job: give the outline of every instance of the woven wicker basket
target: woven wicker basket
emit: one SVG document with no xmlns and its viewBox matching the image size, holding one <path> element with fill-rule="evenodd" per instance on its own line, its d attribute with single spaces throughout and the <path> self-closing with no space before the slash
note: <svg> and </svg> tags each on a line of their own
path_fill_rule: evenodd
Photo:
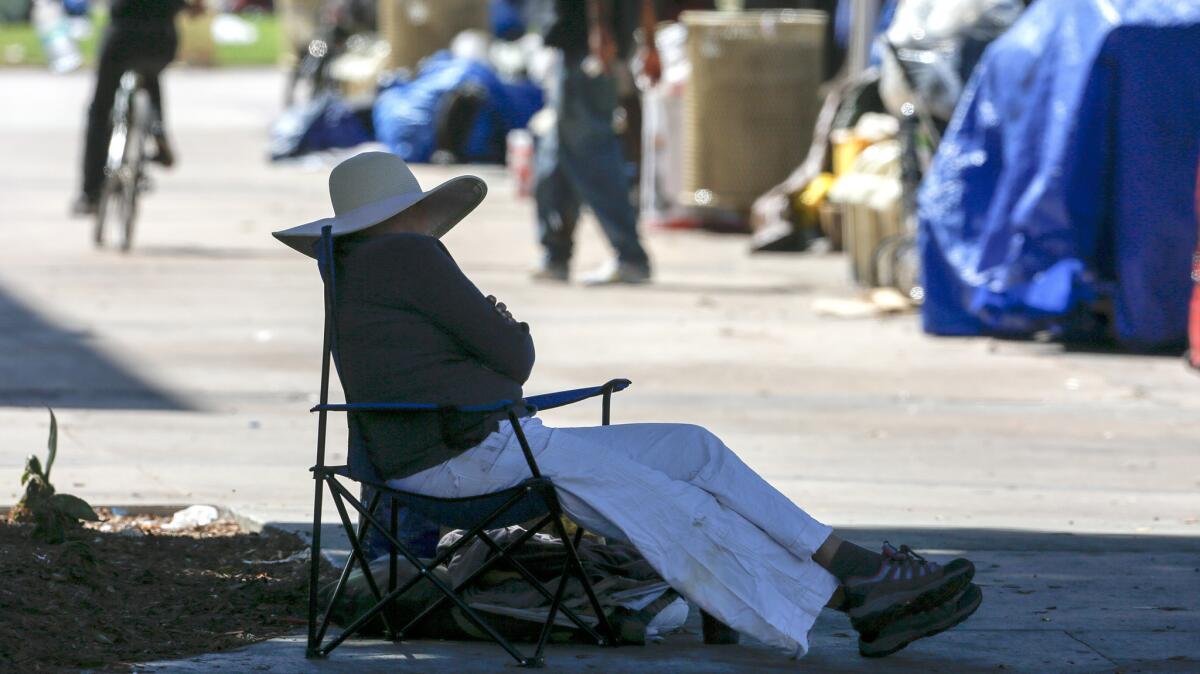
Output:
<svg viewBox="0 0 1200 674">
<path fill-rule="evenodd" d="M 687 47 L 692 73 L 685 100 L 683 153 L 683 191 L 678 201 L 686 206 L 746 213 L 755 199 L 785 178 L 806 156 L 820 102 L 817 89 L 821 83 L 826 14 L 814 11 L 789 10 L 765 12 L 684 12 L 681 18 L 688 30 Z"/>
<path fill-rule="evenodd" d="M 379 33 L 391 45 L 390 67 L 395 68 L 403 67 L 414 68 L 420 60 L 439 50 L 449 47 L 452 40 L 459 32 L 469 29 L 489 31 L 489 5 L 487 0 L 378 0 L 378 17 Z"/>
</svg>

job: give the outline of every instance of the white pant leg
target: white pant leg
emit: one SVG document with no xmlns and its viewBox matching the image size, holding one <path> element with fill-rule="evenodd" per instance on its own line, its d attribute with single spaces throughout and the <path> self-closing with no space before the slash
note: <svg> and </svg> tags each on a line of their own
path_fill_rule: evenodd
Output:
<svg viewBox="0 0 1200 674">
<path fill-rule="evenodd" d="M 566 513 L 586 528 L 599 531 L 615 526 L 674 588 L 726 624 L 761 641 L 805 653 L 808 630 L 837 587 L 837 580 L 806 556 L 794 555 L 745 518 L 719 502 L 709 491 L 628 458 L 609 443 L 636 441 L 630 434 L 591 434 L 587 437 L 544 427 L 538 419 L 527 419 L 522 425 L 542 472 L 554 482 Z M 465 454 L 414 476 L 390 482 L 397 488 L 446 497 L 476 494 L 511 486 L 529 477 L 529 471 L 512 430 L 503 424 L 501 430 Z"/>
<path fill-rule="evenodd" d="M 556 429 L 555 434 L 564 434 L 605 445 L 609 453 L 619 452 L 639 463 L 660 471 L 674 479 L 686 481 L 712 494 L 723 504 L 756 525 L 787 550 L 800 557 L 811 557 L 832 532 L 831 528 L 816 520 L 768 483 L 747 465 L 714 434 L 700 426 L 684 424 L 654 424 L 644 423 Z"/>
</svg>

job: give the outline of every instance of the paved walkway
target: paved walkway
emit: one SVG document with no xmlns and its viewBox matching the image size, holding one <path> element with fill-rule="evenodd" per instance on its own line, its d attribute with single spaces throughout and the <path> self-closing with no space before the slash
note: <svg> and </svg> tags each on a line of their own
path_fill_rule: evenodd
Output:
<svg viewBox="0 0 1200 674">
<path fill-rule="evenodd" d="M 534 285 L 526 277 L 536 257 L 529 202 L 516 200 L 501 170 L 473 167 L 493 188 L 486 205 L 445 240 L 464 269 L 533 326 L 540 360 L 528 390 L 536 393 L 627 377 L 635 383 L 615 404 L 616 421 L 674 420 L 709 425 L 778 488 L 830 523 L 873 545 L 884 537 L 928 550 L 966 551 L 979 562 L 987 599 L 981 612 L 962 628 L 886 661 L 891 670 L 1099 671 L 1144 661 L 1146 671 L 1200 670 L 1200 495 L 1200 381 L 1174 359 L 1064 351 L 1059 346 L 978 339 L 942 340 L 922 336 L 916 317 L 836 321 L 812 310 L 815 298 L 849 296 L 844 260 L 836 256 L 748 256 L 744 238 L 654 231 L 647 241 L 659 269 L 658 282 L 647 288 L 590 289 Z M 268 232 L 330 213 L 324 182 L 329 166 L 319 159 L 278 166 L 265 163 L 265 128 L 277 112 L 283 78 L 269 71 L 172 71 L 165 84 L 182 164 L 146 200 L 135 252 L 127 256 L 91 248 L 86 224 L 64 217 L 73 187 L 88 81 L 82 74 L 57 79 L 33 70 L 2 70 L 0 144 L 9 159 L 0 166 L 0 499 L 15 500 L 23 455 L 44 446 L 47 403 L 61 416 L 62 438 L 55 478 L 60 487 L 102 504 L 216 503 L 274 523 L 300 525 L 308 514 L 314 421 L 308 414 L 318 377 L 320 285 L 313 264 L 271 240 Z M 560 671 L 761 671 L 798 665 L 750 647 L 695 650 L 695 636 L 641 649 L 551 651 L 551 663 Z M 397 658 L 422 657 L 415 671 L 466 671 L 457 656 L 481 649 L 473 645 L 417 644 L 412 648 L 358 646 L 321 664 L 322 670 L 395 666 Z M 832 614 L 817 625 L 814 653 L 799 666 L 819 671 L 867 671 L 884 666 L 859 660 L 843 619 Z M 305 666 L 293 644 L 275 641 L 233 657 L 264 656 L 255 664 L 293 672 Z M 593 227 L 584 227 L 578 269 L 603 261 L 606 250 Z M 547 415 L 557 424 L 595 423 L 599 409 L 584 406 Z M 427 186 L 454 174 L 456 169 L 421 167 L 417 174 Z M 185 665 L 239 671 L 249 667 L 218 659 Z M 502 660 L 478 659 L 483 672 Z"/>
</svg>

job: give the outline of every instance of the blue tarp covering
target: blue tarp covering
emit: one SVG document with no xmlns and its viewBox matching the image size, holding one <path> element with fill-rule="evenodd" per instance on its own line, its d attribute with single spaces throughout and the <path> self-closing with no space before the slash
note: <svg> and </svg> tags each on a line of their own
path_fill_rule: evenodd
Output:
<svg viewBox="0 0 1200 674">
<path fill-rule="evenodd" d="M 456 58 L 444 51 L 431 56 L 422 63 L 420 70 L 412 80 L 399 82 L 381 92 L 376 100 L 373 115 L 377 140 L 388 146 L 389 150 L 410 162 L 428 162 L 435 149 L 435 129 L 438 110 L 444 96 L 459 87 L 472 83 L 483 87 L 487 93 L 487 104 L 478 116 L 468 140 L 465 161 L 490 156 L 493 139 L 503 136 L 508 130 L 524 127 L 532 115 L 542 107 L 542 93 L 539 87 L 530 83 L 508 83 L 503 81 L 486 65 L 470 59 Z"/>
<path fill-rule="evenodd" d="M 1113 301 L 1116 337 L 1129 347 L 1149 348 L 1183 341 L 1186 331 L 1190 261 L 1198 239 L 1194 190 L 1200 146 L 1200 2 L 1193 0 L 1044 0 L 1034 3 L 1015 25 L 988 48 L 968 85 L 919 194 L 920 243 L 926 290 L 923 318 L 926 332 L 950 335 L 992 334 L 1026 336 L 1045 329 L 1070 336 L 1085 303 L 1106 299 Z"/>
<path fill-rule="evenodd" d="M 272 126 L 270 137 L 270 154 L 272 161 L 295 157 L 311 152 L 339 148 L 350 148 L 373 139 L 371 134 L 354 110 L 342 99 L 331 93 L 324 93 L 311 101 L 295 105 L 287 110 Z"/>
</svg>

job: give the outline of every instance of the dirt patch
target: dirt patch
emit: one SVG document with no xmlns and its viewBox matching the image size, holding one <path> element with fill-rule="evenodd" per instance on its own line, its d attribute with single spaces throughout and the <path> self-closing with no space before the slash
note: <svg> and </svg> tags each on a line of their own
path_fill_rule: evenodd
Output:
<svg viewBox="0 0 1200 674">
<path fill-rule="evenodd" d="M 122 671 L 134 663 L 226 650 L 301 630 L 307 614 L 308 547 L 296 536 L 277 532 L 247 533 L 231 520 L 221 519 L 201 527 L 179 531 L 163 529 L 170 517 L 119 514 L 97 508 L 102 520 L 72 534 L 66 543 L 54 546 L 31 541 L 30 526 L 0 522 L 0 671 L 49 672 L 87 668 Z"/>
</svg>

